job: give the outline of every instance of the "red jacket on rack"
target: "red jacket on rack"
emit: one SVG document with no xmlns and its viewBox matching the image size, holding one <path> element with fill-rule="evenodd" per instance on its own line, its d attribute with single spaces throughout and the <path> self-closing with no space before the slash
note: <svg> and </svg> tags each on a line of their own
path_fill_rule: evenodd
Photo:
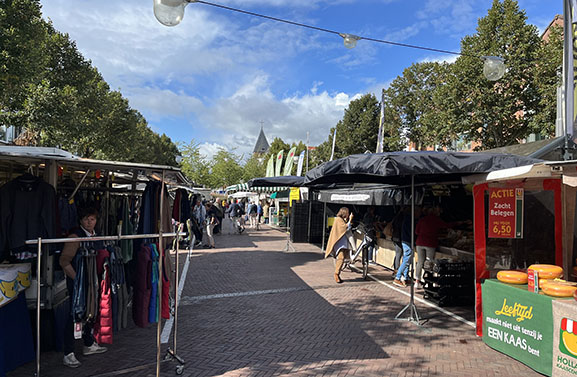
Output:
<svg viewBox="0 0 577 377">
<path fill-rule="evenodd" d="M 97 343 L 102 344 L 113 344 L 113 319 L 111 297 L 111 281 L 108 261 L 104 265 L 104 274 L 100 284 L 101 289 L 100 296 L 100 311 L 94 326 L 94 337 Z"/>
</svg>

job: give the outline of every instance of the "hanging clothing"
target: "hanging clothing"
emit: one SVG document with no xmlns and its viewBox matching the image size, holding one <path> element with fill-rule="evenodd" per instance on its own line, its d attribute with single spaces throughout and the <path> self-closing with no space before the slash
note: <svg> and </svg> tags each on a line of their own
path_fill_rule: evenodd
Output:
<svg viewBox="0 0 577 377">
<path fill-rule="evenodd" d="M 152 268 L 151 249 L 149 245 L 143 245 L 137 253 L 137 258 L 135 276 L 135 283 L 133 289 L 133 299 L 132 314 L 135 324 L 140 327 L 147 327 L 148 323 L 148 317 L 150 300 L 152 285 Z"/>
<path fill-rule="evenodd" d="M 57 231 L 56 226 L 56 212 L 57 208 L 56 193 L 53 187 L 41 179 L 27 173 L 3 185 L 0 189 L 0 206 L 2 210 L 0 214 L 0 263 L 11 255 L 16 259 L 25 259 L 35 256 L 37 252 L 36 247 L 24 244 L 26 240 L 39 238 L 54 238 Z"/>
<path fill-rule="evenodd" d="M 148 323 L 154 323 L 158 322 L 158 308 L 159 310 L 158 301 L 159 296 L 158 293 L 159 265 L 159 254 L 157 248 L 155 244 L 150 245 L 152 264 L 151 292 L 149 306 L 149 310 Z"/>
<path fill-rule="evenodd" d="M 113 340 L 112 317 L 111 294 L 110 281 L 109 266 L 108 262 L 105 262 L 103 268 L 104 271 L 102 279 L 100 283 L 100 308 L 98 316 L 94 326 L 94 337 L 97 343 L 102 344 L 112 344 Z"/>
</svg>

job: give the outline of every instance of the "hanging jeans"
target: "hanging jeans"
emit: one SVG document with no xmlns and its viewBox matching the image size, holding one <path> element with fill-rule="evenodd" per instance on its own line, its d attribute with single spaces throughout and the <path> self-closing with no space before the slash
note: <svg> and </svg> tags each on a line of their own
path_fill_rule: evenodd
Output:
<svg viewBox="0 0 577 377">
<path fill-rule="evenodd" d="M 65 334 L 64 332 L 63 342 L 64 354 L 67 355 L 72 352 L 74 352 L 74 320 L 71 313 L 67 320 L 66 324 L 64 328 Z M 89 346 L 93 344 L 95 340 L 92 334 L 92 322 L 86 322 L 83 326 L 83 330 L 82 334 L 83 342 L 85 346 Z M 72 293 L 74 290 L 74 280 L 68 277 L 66 278 L 67 288 L 69 293 L 70 301 L 72 300 Z"/>
<path fill-rule="evenodd" d="M 402 243 L 403 253 L 403 257 L 402 262 L 398 271 L 397 270 L 396 280 L 400 280 L 402 276 L 406 280 L 408 280 L 408 276 L 410 264 L 412 263 L 413 252 L 409 244 L 408 244 L 404 242 Z"/>
</svg>

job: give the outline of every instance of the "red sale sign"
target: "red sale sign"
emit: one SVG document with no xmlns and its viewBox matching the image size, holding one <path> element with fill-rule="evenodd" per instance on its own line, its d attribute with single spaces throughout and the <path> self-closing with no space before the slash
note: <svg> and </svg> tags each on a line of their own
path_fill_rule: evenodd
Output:
<svg viewBox="0 0 577 377">
<path fill-rule="evenodd" d="M 489 231 L 488 238 L 522 238 L 523 234 L 523 206 L 524 192 L 522 188 L 495 188 L 489 190 L 489 213 L 488 220 Z"/>
</svg>

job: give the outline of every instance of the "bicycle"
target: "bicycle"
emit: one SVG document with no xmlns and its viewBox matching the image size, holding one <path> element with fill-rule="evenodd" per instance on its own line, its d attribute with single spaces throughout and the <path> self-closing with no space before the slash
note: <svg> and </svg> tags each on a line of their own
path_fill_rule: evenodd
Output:
<svg viewBox="0 0 577 377">
<path fill-rule="evenodd" d="M 360 254 L 361 255 L 362 267 L 362 275 L 364 280 L 367 280 L 368 276 L 368 269 L 369 265 L 368 254 L 368 250 L 369 246 L 375 246 L 374 229 L 367 229 L 361 224 L 352 230 L 362 235 L 363 239 L 361 243 L 357 248 L 354 253 L 351 253 L 350 259 L 346 259 L 344 264 L 343 269 L 348 268 L 355 273 L 355 270 L 352 266 L 356 261 Z"/>
</svg>

